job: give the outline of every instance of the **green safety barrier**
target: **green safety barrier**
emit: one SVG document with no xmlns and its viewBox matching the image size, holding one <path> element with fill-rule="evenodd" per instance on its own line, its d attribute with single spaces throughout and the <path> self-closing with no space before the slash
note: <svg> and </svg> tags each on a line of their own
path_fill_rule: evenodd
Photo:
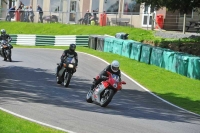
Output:
<svg viewBox="0 0 200 133">
<path fill-rule="evenodd" d="M 143 44 L 142 46 L 142 50 L 141 55 L 140 62 L 143 62 L 149 64 L 150 63 L 150 59 L 153 46 L 147 44 Z"/>
<path fill-rule="evenodd" d="M 104 52 L 108 52 L 113 53 L 113 43 L 115 38 L 107 37 L 104 39 Z"/>
<path fill-rule="evenodd" d="M 177 52 L 170 50 L 165 50 L 163 53 L 163 59 L 161 67 L 166 69 L 167 70 L 171 70 L 172 62 L 173 64 L 174 54 Z"/>
<path fill-rule="evenodd" d="M 135 60 L 140 61 L 142 49 L 142 46 L 143 44 L 139 42 L 134 41 L 132 42 L 131 51 L 130 58 Z"/>
<path fill-rule="evenodd" d="M 131 40 L 124 40 L 122 48 L 122 54 L 120 55 L 130 58 L 131 51 L 132 45 L 132 43 L 135 41 Z"/>
<path fill-rule="evenodd" d="M 187 77 L 195 79 L 200 79 L 200 57 L 189 57 L 188 66 Z"/>
<path fill-rule="evenodd" d="M 166 49 L 158 47 L 154 47 L 153 46 L 150 60 L 150 64 L 153 65 L 155 65 L 161 67 L 163 60 L 163 53 Z"/>
<path fill-rule="evenodd" d="M 88 40 L 89 36 L 87 35 L 78 35 L 80 36 L 76 36 L 76 45 L 88 45 L 88 42 L 89 38 Z"/>
<path fill-rule="evenodd" d="M 172 65 L 171 71 L 182 75 L 187 76 L 188 63 L 188 59 L 189 55 L 184 53 L 183 53 L 178 52 L 174 54 L 174 57 Z"/>
<path fill-rule="evenodd" d="M 17 35 L 13 34 L 11 35 L 10 35 L 12 39 L 12 41 L 10 42 L 12 45 L 17 43 Z"/>
<path fill-rule="evenodd" d="M 122 49 L 124 40 L 115 38 L 113 41 L 113 53 L 116 54 L 121 55 L 122 53 Z"/>
<path fill-rule="evenodd" d="M 36 46 L 43 45 L 54 45 L 55 43 L 55 36 L 47 35 L 36 35 Z"/>
</svg>

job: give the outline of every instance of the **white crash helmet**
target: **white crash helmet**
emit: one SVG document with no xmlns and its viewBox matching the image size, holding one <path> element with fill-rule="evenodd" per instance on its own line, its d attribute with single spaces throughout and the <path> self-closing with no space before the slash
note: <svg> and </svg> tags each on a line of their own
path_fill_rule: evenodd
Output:
<svg viewBox="0 0 200 133">
<path fill-rule="evenodd" d="M 112 61 L 111 66 L 111 70 L 114 72 L 118 72 L 120 64 L 119 63 L 117 60 L 113 60 L 115 61 Z"/>
</svg>

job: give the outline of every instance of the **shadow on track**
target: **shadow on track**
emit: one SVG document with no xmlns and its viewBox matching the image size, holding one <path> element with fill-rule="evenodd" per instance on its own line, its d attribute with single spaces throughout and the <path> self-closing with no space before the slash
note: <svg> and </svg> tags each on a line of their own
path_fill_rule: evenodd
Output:
<svg viewBox="0 0 200 133">
<path fill-rule="evenodd" d="M 85 99 L 88 90 L 91 84 L 92 78 L 88 80 L 83 77 L 77 77 L 75 73 L 72 79 L 68 88 L 66 88 L 62 85 L 56 84 L 56 79 L 54 74 L 49 72 L 48 70 L 27 68 L 25 67 L 18 67 L 0 67 L 0 105 L 7 104 L 7 101 L 12 100 L 23 102 L 32 103 L 38 103 L 54 105 L 59 107 L 72 108 L 79 110 L 95 112 L 116 115 L 120 115 L 132 118 L 151 119 L 155 120 L 174 121 L 174 122 L 179 121 L 185 122 L 189 120 L 197 119 L 197 117 L 190 115 L 191 116 L 185 115 L 183 111 L 179 110 L 179 112 L 175 114 L 172 113 L 172 111 L 177 109 L 165 103 L 151 95 L 147 92 L 138 91 L 133 89 L 124 88 L 123 90 L 116 94 L 110 104 L 105 108 L 103 108 L 93 103 L 87 103 Z M 164 94 L 179 100 L 181 99 L 173 94 Z M 155 99 L 153 103 L 149 98 Z M 185 98 L 182 100 L 191 100 L 189 99 Z M 195 101 L 199 103 L 200 101 Z"/>
</svg>

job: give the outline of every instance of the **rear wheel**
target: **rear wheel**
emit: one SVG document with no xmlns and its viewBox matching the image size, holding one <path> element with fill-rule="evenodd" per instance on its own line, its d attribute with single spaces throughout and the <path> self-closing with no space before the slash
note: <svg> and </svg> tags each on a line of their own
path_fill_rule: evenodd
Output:
<svg viewBox="0 0 200 133">
<path fill-rule="evenodd" d="M 114 90 L 110 89 L 106 89 L 101 96 L 100 102 L 100 106 L 102 107 L 106 107 L 111 101 L 113 96 L 114 96 L 115 92 L 114 94 Z"/>
<path fill-rule="evenodd" d="M 67 72 L 65 72 L 64 79 L 64 86 L 67 87 L 68 87 L 71 79 L 72 74 Z"/>
</svg>

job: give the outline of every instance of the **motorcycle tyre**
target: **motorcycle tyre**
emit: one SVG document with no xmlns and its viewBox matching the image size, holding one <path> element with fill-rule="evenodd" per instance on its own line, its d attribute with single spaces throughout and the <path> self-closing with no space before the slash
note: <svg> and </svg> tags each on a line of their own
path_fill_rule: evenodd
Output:
<svg viewBox="0 0 200 133">
<path fill-rule="evenodd" d="M 88 103 L 92 103 L 93 102 L 92 99 L 93 91 L 90 89 L 87 94 L 86 96 L 86 100 Z"/>
<path fill-rule="evenodd" d="M 66 71 L 64 78 L 64 82 L 63 83 L 65 87 L 68 87 L 71 79 L 72 74 L 67 72 Z"/>
<path fill-rule="evenodd" d="M 61 84 L 63 82 L 60 81 L 58 76 L 56 76 L 57 84 Z"/>
<path fill-rule="evenodd" d="M 110 89 L 109 90 L 109 94 L 105 100 L 103 101 L 102 102 L 102 98 L 101 96 L 100 103 L 101 108 L 102 107 L 106 107 L 111 101 L 115 93 L 114 94 L 114 90 Z"/>
<path fill-rule="evenodd" d="M 11 50 L 8 50 L 7 54 L 7 58 L 9 62 L 12 62 L 11 55 Z"/>
</svg>

